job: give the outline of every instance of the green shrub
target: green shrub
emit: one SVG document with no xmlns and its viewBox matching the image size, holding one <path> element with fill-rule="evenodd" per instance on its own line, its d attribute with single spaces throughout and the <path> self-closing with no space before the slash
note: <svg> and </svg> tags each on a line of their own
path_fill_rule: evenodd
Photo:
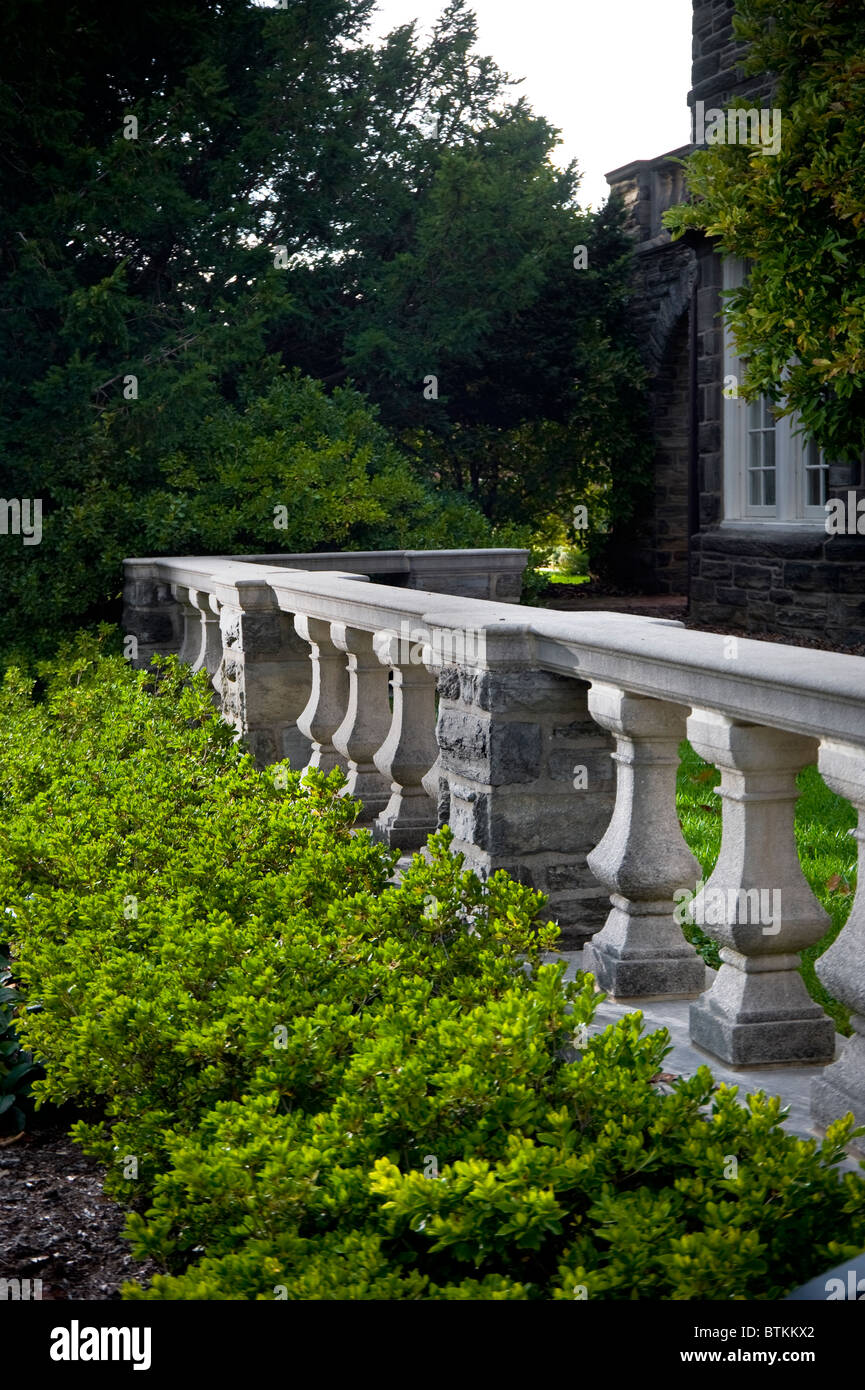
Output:
<svg viewBox="0 0 865 1390">
<path fill-rule="evenodd" d="M 569 544 L 565 544 L 558 547 L 550 557 L 551 563 L 560 573 L 570 576 L 587 575 L 589 562 L 586 551 Z"/>
<path fill-rule="evenodd" d="M 14 973 L 40 1008 L 17 1023 L 47 1071 L 35 1089 L 41 1099 L 100 1102 L 105 1119 L 75 1126 L 76 1137 L 107 1165 L 107 1189 L 130 1205 L 129 1232 L 138 1255 L 151 1254 L 164 1271 L 147 1290 L 129 1286 L 126 1297 L 168 1299 L 572 1299 L 584 1288 L 589 1298 L 771 1298 L 865 1246 L 865 1183 L 836 1169 L 852 1122 L 838 1123 L 820 1146 L 784 1133 L 779 1103 L 758 1094 L 744 1107 L 703 1068 L 668 1091 L 656 1080 L 670 1041 L 663 1029 L 644 1038 L 639 1013 L 594 1034 L 590 1027 L 596 997 L 589 977 L 565 983 L 563 963 L 545 963 L 556 929 L 539 925 L 542 897 L 499 873 L 483 884 L 451 853 L 449 832 L 439 833 L 394 886 L 394 853 L 350 830 L 357 806 L 340 794 L 341 778 L 288 774 L 286 791 L 259 772 L 215 716 L 204 677 L 187 680 L 173 660 L 139 675 L 87 645 L 45 677 L 43 700 L 17 673 L 8 674 L 0 701 L 0 901 L 14 910 Z"/>
<path fill-rule="evenodd" d="M 237 404 L 214 402 L 207 414 L 191 414 L 187 433 L 169 449 L 152 449 L 147 459 L 133 446 L 119 460 L 111 454 L 118 444 L 107 434 L 95 441 L 81 485 L 45 495 L 42 544 L 23 547 L 18 536 L 0 537 L 0 583 L 7 599 L 0 614 L 0 653 L 21 663 L 35 649 L 43 658 L 55 650 L 58 638 L 83 622 L 111 616 L 123 560 L 127 556 L 405 548 L 469 548 L 494 544 L 492 528 L 468 497 L 420 481 L 367 400 L 356 390 L 345 386 L 328 395 L 320 383 L 294 373 L 278 376 L 262 394 Z"/>
</svg>

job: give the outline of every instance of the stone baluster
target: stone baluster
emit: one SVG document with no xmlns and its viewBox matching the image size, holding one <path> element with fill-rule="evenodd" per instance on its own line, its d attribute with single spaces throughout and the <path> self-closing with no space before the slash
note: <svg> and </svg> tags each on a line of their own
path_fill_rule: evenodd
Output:
<svg viewBox="0 0 865 1390">
<path fill-rule="evenodd" d="M 379 660 L 374 647 L 373 634 L 333 622 L 330 631 L 334 648 L 347 654 L 349 689 L 345 717 L 331 738 L 334 748 L 347 761 L 348 781 L 345 794 L 360 799 L 363 808 L 357 823 L 361 825 L 370 824 L 387 806 L 391 796 L 391 782 L 383 776 L 374 763 L 374 755 L 387 739 L 392 719 L 389 698 L 389 674 Z"/>
<path fill-rule="evenodd" d="M 852 833 L 858 842 L 858 883 L 856 896 L 848 919 L 835 941 L 817 962 L 816 969 L 819 978 L 833 996 L 850 1009 L 853 1035 L 843 1042 L 839 1060 L 824 1070 L 812 1084 L 811 1111 L 815 1124 L 823 1130 L 833 1121 L 851 1112 L 859 1125 L 865 1125 L 865 748 L 827 741 L 820 746 L 818 767 L 829 788 L 853 803 L 858 812 L 858 828 Z M 861 1136 L 854 1142 L 860 1153 L 865 1154 L 865 1137 Z"/>
<path fill-rule="evenodd" d="M 202 617 L 202 636 L 201 667 L 207 671 L 211 679 L 217 701 L 221 707 L 222 697 L 222 664 L 223 654 L 221 624 L 221 602 L 215 595 L 196 592 L 196 600 L 201 609 Z"/>
<path fill-rule="evenodd" d="M 308 701 L 311 683 L 311 666 L 308 646 L 295 631 L 291 615 L 278 609 L 271 588 L 265 583 L 243 582 L 237 586 L 237 603 L 224 603 L 220 614 L 222 661 L 220 684 L 223 716 L 243 735 L 259 767 L 287 758 L 294 769 L 304 768 L 310 760 L 311 742 L 296 725 Z"/>
<path fill-rule="evenodd" d="M 179 654 L 181 662 L 188 663 L 194 672 L 204 668 L 212 678 L 218 679 L 222 656 L 222 642 L 219 617 L 220 609 L 219 599 L 205 591 L 184 586 L 172 585 L 172 592 L 180 604 L 183 612 L 183 636 Z"/>
<path fill-rule="evenodd" d="M 343 758 L 333 744 L 333 736 L 342 723 L 348 706 L 349 694 L 349 680 L 345 653 L 334 646 L 329 621 L 298 613 L 294 617 L 294 626 L 299 636 L 309 644 L 312 667 L 311 689 L 308 703 L 297 720 L 297 728 L 311 743 L 310 759 L 304 770 L 315 768 L 327 773 L 338 767 L 345 770 Z"/>
<path fill-rule="evenodd" d="M 373 824 L 373 837 L 407 852 L 420 848 L 437 825 L 437 807 L 423 783 L 436 761 L 438 751 L 435 738 L 435 675 L 424 666 L 418 643 L 409 642 L 391 632 L 379 632 L 373 640 L 379 663 L 392 670 L 393 711 L 389 734 L 374 755 L 374 764 L 391 789 L 390 799 Z"/>
<path fill-rule="evenodd" d="M 422 786 L 436 807 L 436 825 L 439 829 L 448 823 L 450 812 L 450 797 L 448 781 L 444 770 L 442 753 L 438 743 L 438 712 L 437 710 L 435 737 L 437 755 L 434 762 L 422 779 Z M 422 649 L 423 663 L 435 680 L 436 704 L 439 705 L 440 679 L 444 666 L 444 660 L 441 640 L 435 640 L 430 643 L 424 642 Z"/>
<path fill-rule="evenodd" d="M 171 593 L 180 610 L 180 642 L 178 655 L 181 662 L 190 666 L 200 661 L 202 645 L 202 634 L 201 629 L 202 615 L 191 599 L 191 591 L 187 586 L 171 584 Z"/>
<path fill-rule="evenodd" d="M 588 857 L 589 868 L 609 890 L 612 907 L 603 928 L 584 949 L 583 968 L 592 973 L 601 989 L 615 997 L 686 996 L 700 993 L 705 986 L 705 966 L 693 947 L 687 942 L 675 914 L 673 894 L 697 882 L 700 867 L 684 841 L 676 814 L 676 777 L 687 712 L 682 706 L 628 693 L 610 684 L 592 683 L 587 706 L 592 719 L 615 736 L 616 792 L 615 809 L 606 833 Z"/>
<path fill-rule="evenodd" d="M 831 1021 L 810 997 L 799 972 L 799 952 L 823 936 L 830 921 L 816 901 L 800 869 L 793 828 L 798 772 L 815 759 L 817 746 L 813 739 L 740 721 L 708 709 L 694 709 L 686 726 L 694 750 L 721 769 L 722 846 L 714 872 L 690 905 L 689 916 L 721 944 L 722 966 L 711 988 L 690 1009 L 690 1034 L 692 1042 L 733 1065 L 822 1062 L 834 1056 L 834 1029 Z"/>
<path fill-rule="evenodd" d="M 222 638 L 220 624 L 221 604 L 217 597 L 204 591 L 172 584 L 172 592 L 182 609 L 183 633 L 178 659 L 190 666 L 192 671 L 206 670 L 212 681 L 214 702 L 220 710 L 222 706 Z"/>
</svg>

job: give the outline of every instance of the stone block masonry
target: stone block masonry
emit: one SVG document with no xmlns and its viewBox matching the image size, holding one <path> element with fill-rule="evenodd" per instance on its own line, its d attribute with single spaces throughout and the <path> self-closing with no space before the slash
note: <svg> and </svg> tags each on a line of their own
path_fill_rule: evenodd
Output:
<svg viewBox="0 0 865 1390">
<path fill-rule="evenodd" d="M 450 824 L 456 837 L 454 848 L 466 855 L 466 866 L 486 875 L 501 869 L 528 886 L 549 895 L 549 917 L 560 922 L 566 943 L 578 946 L 603 924 L 609 905 L 604 889 L 588 868 L 586 859 L 611 815 L 614 798 L 612 740 L 588 715 L 587 685 L 534 669 L 474 670 L 449 667 L 440 672 L 437 737 L 447 794 L 439 812 Z"/>
</svg>

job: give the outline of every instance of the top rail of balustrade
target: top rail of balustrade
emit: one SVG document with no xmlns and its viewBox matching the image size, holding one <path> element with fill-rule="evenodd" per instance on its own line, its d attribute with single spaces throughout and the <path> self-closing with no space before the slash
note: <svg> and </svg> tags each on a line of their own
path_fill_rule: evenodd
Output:
<svg viewBox="0 0 865 1390">
<path fill-rule="evenodd" d="M 435 550 L 349 551 L 224 557 L 232 560 L 313 571 L 336 571 L 362 574 L 396 586 L 513 603 L 519 602 L 523 576 L 529 557 L 528 549 L 488 548 Z"/>
<path fill-rule="evenodd" d="M 555 613 L 533 607 L 370 583 L 360 574 L 325 573 L 211 557 L 178 557 L 126 562 L 147 568 L 152 577 L 212 593 L 223 602 L 275 602 L 280 608 L 370 631 L 399 631 L 404 622 L 430 633 L 472 634 L 476 640 L 465 643 L 466 664 L 485 669 L 509 667 L 535 668 L 595 682 L 607 682 L 632 692 L 694 708 L 708 708 L 739 719 L 814 737 L 865 746 L 865 658 L 686 629 L 675 621 L 610 613 Z"/>
</svg>

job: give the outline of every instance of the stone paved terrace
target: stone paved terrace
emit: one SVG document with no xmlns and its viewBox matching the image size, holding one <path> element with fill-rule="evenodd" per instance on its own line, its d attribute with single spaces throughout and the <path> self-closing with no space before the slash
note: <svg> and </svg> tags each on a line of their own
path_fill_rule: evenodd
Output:
<svg viewBox="0 0 865 1390">
<path fill-rule="evenodd" d="M 811 1085 L 824 1069 L 822 1065 L 774 1065 L 733 1067 L 692 1043 L 689 1036 L 689 999 L 654 999 L 614 1000 L 606 999 L 597 1009 L 590 1032 L 599 1031 L 628 1014 L 639 1011 L 643 1014 L 645 1032 L 652 1032 L 665 1027 L 669 1033 L 672 1050 L 664 1061 L 664 1069 L 674 1076 L 689 1077 L 702 1065 L 708 1066 L 716 1082 L 739 1087 L 740 1101 L 748 1094 L 761 1090 L 772 1096 L 779 1096 L 789 1111 L 783 1127 L 804 1140 L 821 1137 L 811 1118 Z M 560 957 L 550 956 L 551 960 L 564 958 L 568 963 L 566 978 L 571 980 L 579 969 L 586 969 L 583 950 L 565 952 Z M 860 1171 L 861 1158 L 853 1154 L 840 1166 L 840 1170 Z M 836 1034 L 836 1058 L 847 1040 Z M 707 968 L 707 986 L 711 986 L 716 973 Z"/>
</svg>

